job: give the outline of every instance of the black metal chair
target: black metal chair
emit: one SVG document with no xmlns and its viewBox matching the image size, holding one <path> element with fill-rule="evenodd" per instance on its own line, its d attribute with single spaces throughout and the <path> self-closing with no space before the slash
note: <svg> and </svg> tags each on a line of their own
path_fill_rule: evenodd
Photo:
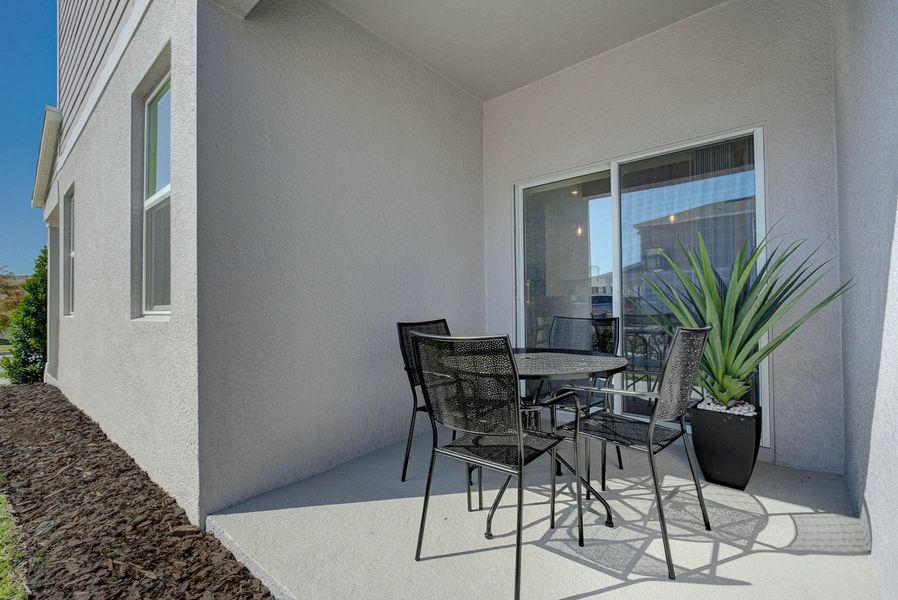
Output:
<svg viewBox="0 0 898 600">
<path fill-rule="evenodd" d="M 433 443 L 415 558 L 420 560 L 435 459 L 439 455 L 516 477 L 518 484 L 515 580 L 515 599 L 520 597 L 521 552 L 522 542 L 523 473 L 526 466 L 545 454 L 549 454 L 551 479 L 550 524 L 554 527 L 555 499 L 555 472 L 556 446 L 566 439 L 564 435 L 527 430 L 523 427 L 518 375 L 508 336 L 457 338 L 421 334 L 414 332 L 412 336 L 418 375 L 433 430 Z M 438 444 L 437 422 L 465 434 L 443 446 Z M 572 430 L 575 444 L 578 518 L 582 546 L 582 510 L 579 471 L 579 454 L 576 450 L 577 427 Z"/>
<path fill-rule="evenodd" d="M 406 480 L 408 466 L 417 412 L 426 412 L 426 406 L 419 403 L 417 392 L 419 382 L 411 336 L 413 331 L 428 334 L 449 336 L 450 332 L 446 318 L 428 321 L 416 322 L 401 322 L 397 323 L 400 345 L 405 371 L 408 378 L 412 393 L 413 404 L 408 437 L 402 472 L 401 481 Z"/>
<path fill-rule="evenodd" d="M 686 412 L 693 403 L 692 394 L 710 328 L 677 328 L 668 350 L 655 391 L 644 393 L 605 387 L 593 388 L 592 392 L 642 398 L 652 403 L 651 417 L 648 422 L 604 411 L 581 417 L 576 435 L 648 453 L 649 461 L 668 570 L 670 579 L 675 579 L 654 456 L 682 436 L 686 449 L 688 461 L 701 509 L 706 530 L 711 530 L 702 492 L 694 466 L 695 461 L 689 441 L 685 423 Z M 679 421 L 679 430 L 658 425 L 659 421 Z M 602 489 L 605 490 L 605 464 L 603 451 L 602 478 Z M 574 431 L 574 425 L 566 424 L 561 430 Z M 562 388 L 563 392 L 575 388 Z M 576 388 L 582 392 L 585 388 Z"/>
<path fill-rule="evenodd" d="M 582 350 L 614 354 L 617 348 L 619 321 L 618 317 L 601 317 L 583 318 L 554 316 L 549 335 L 549 346 L 552 348 Z"/>
<path fill-rule="evenodd" d="M 549 336 L 549 348 L 564 350 L 577 350 L 615 354 L 618 346 L 619 319 L 615 317 L 603 317 L 583 318 L 554 316 Z M 585 407 L 587 411 L 594 407 L 590 397 Z M 594 405 L 597 406 L 604 403 L 602 396 Z M 595 386 L 595 379 L 591 379 L 588 385 Z M 537 397 L 542 390 L 538 389 L 536 393 Z"/>
<path fill-rule="evenodd" d="M 549 344 L 550 348 L 580 350 L 615 354 L 618 348 L 619 330 L 619 317 L 601 317 L 583 318 L 554 316 L 549 336 Z M 587 393 L 587 398 L 583 409 L 589 413 L 594 407 L 601 406 L 608 409 L 607 398 L 601 394 L 597 394 L 598 400 L 594 402 L 592 393 Z M 587 439 L 585 447 L 587 472 L 591 462 L 591 450 Z M 619 469 L 623 470 L 622 457 L 620 447 L 616 447 L 616 451 Z M 603 465 L 607 446 L 603 444 L 602 448 L 603 458 Z M 594 378 L 588 382 L 589 386 L 595 387 L 596 383 Z M 587 490 L 587 500 L 591 495 Z"/>
<path fill-rule="evenodd" d="M 417 412 L 426 412 L 426 406 L 419 403 L 417 390 L 420 385 L 415 359 L 411 336 L 412 332 L 446 336 L 450 335 L 448 324 L 445 319 L 416 322 L 397 322 L 397 327 L 404 366 L 411 387 L 413 404 L 401 479 L 402 483 L 406 481 Z M 472 511 L 471 490 L 471 478 L 474 468 L 469 465 L 467 472 L 467 496 L 468 510 Z M 482 476 L 482 471 L 478 471 L 478 490 L 479 508 L 483 509 Z M 456 439 L 456 431 L 452 432 L 452 439 Z"/>
</svg>

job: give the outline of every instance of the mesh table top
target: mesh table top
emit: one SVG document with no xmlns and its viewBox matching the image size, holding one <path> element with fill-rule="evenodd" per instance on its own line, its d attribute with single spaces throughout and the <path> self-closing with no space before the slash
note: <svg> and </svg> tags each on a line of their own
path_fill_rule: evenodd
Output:
<svg viewBox="0 0 898 600">
<path fill-rule="evenodd" d="M 578 351 L 557 350 L 526 348 L 515 349 L 514 355 L 520 379 L 558 379 L 567 380 L 582 379 L 594 377 L 606 377 L 625 369 L 629 362 L 625 358 L 609 354 L 601 354 Z"/>
</svg>

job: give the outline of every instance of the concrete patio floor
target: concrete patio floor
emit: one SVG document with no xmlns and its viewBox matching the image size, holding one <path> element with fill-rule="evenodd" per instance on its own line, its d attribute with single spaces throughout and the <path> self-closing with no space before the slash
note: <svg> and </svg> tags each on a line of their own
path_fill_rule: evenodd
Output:
<svg viewBox="0 0 898 600">
<path fill-rule="evenodd" d="M 548 529 L 548 459 L 537 461 L 525 472 L 524 538 L 522 596 L 529 599 L 574 599 L 598 597 L 620 599 L 872 599 L 880 598 L 862 525 L 853 515 L 843 478 L 760 463 L 745 493 L 705 483 L 704 490 L 713 531 L 706 532 L 681 445 L 660 454 L 666 513 L 678 580 L 667 580 L 661 537 L 645 455 L 624 452 L 624 471 L 609 461 L 609 488 L 605 495 L 615 514 L 615 527 L 606 529 L 601 505 L 593 501 L 585 509 L 585 548 L 576 544 L 576 513 L 569 477 L 560 478 L 556 530 Z M 485 517 L 502 478 L 497 474 L 485 474 L 484 511 L 467 512 L 462 464 L 438 457 L 421 563 L 414 560 L 430 442 L 429 433 L 416 436 L 408 482 L 399 481 L 404 444 L 397 444 L 362 457 L 313 478 L 261 495 L 208 518 L 207 525 L 279 598 L 349 598 L 511 598 L 513 589 L 515 496 L 513 488 L 505 496 L 493 522 L 494 540 L 484 539 Z M 598 476 L 598 448 L 593 447 L 593 477 Z"/>
</svg>

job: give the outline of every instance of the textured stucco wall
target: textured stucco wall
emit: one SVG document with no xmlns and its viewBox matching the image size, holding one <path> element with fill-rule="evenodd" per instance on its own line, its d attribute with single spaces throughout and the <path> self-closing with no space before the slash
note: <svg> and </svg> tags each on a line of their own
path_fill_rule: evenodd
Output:
<svg viewBox="0 0 898 600">
<path fill-rule="evenodd" d="M 54 179 L 44 214 L 49 217 L 59 205 L 59 224 L 62 220 L 62 197 L 74 185 L 75 194 L 75 314 L 59 318 L 59 363 L 54 381 L 70 400 L 100 424 L 106 434 L 126 450 L 149 475 L 178 501 L 193 521 L 198 522 L 199 510 L 197 407 L 195 145 L 195 8 L 190 2 L 155 0 L 150 6 L 71 153 Z M 132 128 L 132 95 L 169 42 L 174 56 L 172 67 L 172 318 L 133 319 L 131 290 Z M 62 280 L 55 289 L 62 294 Z"/>
<path fill-rule="evenodd" d="M 898 54 L 898 0 L 836 0 L 835 9 L 837 132 L 839 194 L 840 267 L 844 276 L 854 276 L 859 284 L 843 303 L 844 372 L 846 440 L 846 476 L 859 509 L 865 504 L 872 528 L 873 554 L 881 579 L 881 590 L 898 590 L 898 529 L 892 509 L 898 490 L 898 398 L 898 372 L 898 255 L 895 232 L 895 215 L 898 204 Z"/>
<path fill-rule="evenodd" d="M 838 251 L 834 136 L 832 6 L 827 0 L 733 0 L 484 104 L 485 173 L 485 253 L 487 329 L 492 333 L 513 333 L 514 325 L 513 183 L 519 181 L 751 125 L 764 125 L 768 222 L 786 234 L 823 243 L 822 254 L 830 257 Z M 840 309 L 835 305 L 818 316 L 775 353 L 772 366 L 775 460 L 782 464 L 841 473 L 843 466 L 843 423 Z M 837 272 L 824 280 L 824 289 L 837 285 Z"/>
<path fill-rule="evenodd" d="M 410 400 L 396 339 L 395 321 L 447 317 L 454 332 L 476 334 L 484 329 L 482 158 L 482 103 L 323 3 L 303 2 L 261 2 L 245 21 L 205 2 L 199 3 L 198 160 L 199 229 L 200 459 L 203 508 L 212 511 L 251 495 L 317 473 L 357 455 L 401 439 L 407 428 Z"/>
</svg>

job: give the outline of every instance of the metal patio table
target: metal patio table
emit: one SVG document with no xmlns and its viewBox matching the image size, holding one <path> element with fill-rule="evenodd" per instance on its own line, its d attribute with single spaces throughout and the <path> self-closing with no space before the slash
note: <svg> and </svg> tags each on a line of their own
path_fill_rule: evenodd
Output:
<svg viewBox="0 0 898 600">
<path fill-rule="evenodd" d="M 596 378 L 607 378 L 626 369 L 628 362 L 626 358 L 614 355 L 580 350 L 563 350 L 547 348 L 514 348 L 514 354 L 519 376 L 521 380 L 562 380 L 569 381 Z"/>
<path fill-rule="evenodd" d="M 514 355 L 519 378 L 525 381 L 574 381 L 582 379 L 606 378 L 625 370 L 629 361 L 623 357 L 610 354 L 579 350 L 565 350 L 546 348 L 514 348 Z M 510 481 L 510 477 L 503 482 L 487 517 L 486 534 L 487 539 L 492 539 L 491 525 L 493 516 Z M 607 502 L 591 485 L 587 479 L 580 477 L 581 481 L 589 492 L 602 503 L 607 512 L 606 526 L 612 527 L 613 523 L 611 509 Z M 561 455 L 556 455 L 557 464 L 576 477 L 576 471 Z M 554 409 L 552 409 L 552 428 L 555 429 Z M 533 407 L 540 406 L 537 401 Z"/>
</svg>

